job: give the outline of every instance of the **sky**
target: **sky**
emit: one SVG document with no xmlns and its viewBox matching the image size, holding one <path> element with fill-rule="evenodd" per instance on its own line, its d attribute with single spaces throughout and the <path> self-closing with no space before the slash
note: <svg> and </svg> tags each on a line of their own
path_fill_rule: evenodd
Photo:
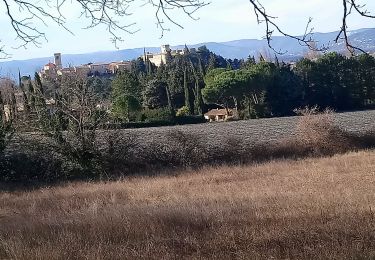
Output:
<svg viewBox="0 0 375 260">
<path fill-rule="evenodd" d="M 189 18 L 182 12 L 178 10 L 171 10 L 170 14 L 176 22 L 183 26 L 182 28 L 166 22 L 165 26 L 169 29 L 161 39 L 161 30 L 157 27 L 154 7 L 142 3 L 148 0 L 136 0 L 128 11 L 132 15 L 118 18 L 122 24 L 135 24 L 128 28 L 136 33 L 131 34 L 123 32 L 118 33 L 124 39 L 116 47 L 110 40 L 110 35 L 103 26 L 91 29 L 81 29 L 90 24 L 88 20 L 80 16 L 79 7 L 72 1 L 67 1 L 63 11 L 67 21 L 66 25 L 72 34 L 50 21 L 45 21 L 45 25 L 37 21 L 38 28 L 46 34 L 46 40 L 41 41 L 41 46 L 37 47 L 30 44 L 25 48 L 14 48 L 19 46 L 20 42 L 16 40 L 16 35 L 12 28 L 8 18 L 5 14 L 5 7 L 0 4 L 1 45 L 5 46 L 7 51 L 11 56 L 6 60 L 19 60 L 50 56 L 57 51 L 66 54 L 74 54 L 110 50 L 157 46 L 164 44 L 178 45 L 183 44 L 192 44 L 206 42 L 221 42 L 242 39 L 260 39 L 265 35 L 264 24 L 258 25 L 250 4 L 248 0 L 210 0 L 211 3 L 194 13 L 194 19 Z M 290 34 L 299 35 L 303 33 L 309 16 L 313 18 L 312 26 L 315 32 L 329 32 L 339 30 L 342 16 L 341 0 L 261 0 L 269 14 L 277 17 L 277 21 L 281 28 Z M 349 29 L 354 29 L 375 27 L 375 21 L 355 15 L 349 19 Z M 360 0 L 359 3 L 366 4 L 366 9 L 375 13 L 375 0 Z M 14 7 L 14 13 L 21 17 L 23 13 Z"/>
</svg>

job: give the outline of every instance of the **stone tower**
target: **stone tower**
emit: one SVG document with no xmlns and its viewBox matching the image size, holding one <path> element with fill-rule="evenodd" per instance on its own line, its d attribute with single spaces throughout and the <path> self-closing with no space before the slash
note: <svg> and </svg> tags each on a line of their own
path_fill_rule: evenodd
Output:
<svg viewBox="0 0 375 260">
<path fill-rule="evenodd" d="M 54 64 L 55 64 L 57 69 L 61 69 L 62 68 L 61 53 L 55 53 L 54 56 Z"/>
<path fill-rule="evenodd" d="M 171 52 L 170 45 L 162 45 L 161 48 L 161 53 L 164 54 L 168 54 L 166 53 Z"/>
</svg>

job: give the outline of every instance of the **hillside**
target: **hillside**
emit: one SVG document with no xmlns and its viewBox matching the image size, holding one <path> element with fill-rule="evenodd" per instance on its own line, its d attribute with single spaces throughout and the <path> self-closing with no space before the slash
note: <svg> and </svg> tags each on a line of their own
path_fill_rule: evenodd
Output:
<svg viewBox="0 0 375 260">
<path fill-rule="evenodd" d="M 261 52 L 270 53 L 273 57 L 273 51 L 269 49 L 265 40 L 247 39 L 238 40 L 216 43 L 218 42 L 207 42 L 195 44 L 190 44 L 189 47 L 197 47 L 205 45 L 212 51 L 226 58 L 245 58 L 251 55 L 257 56 Z M 135 59 L 143 54 L 143 48 L 137 48 L 114 51 L 106 51 L 82 54 L 63 54 L 63 66 L 86 64 L 90 62 L 105 62 Z M 53 61 L 53 56 L 27 60 L 20 60 L 0 62 L 0 75 L 5 76 L 10 76 L 14 78 L 18 75 L 18 68 L 23 75 L 31 75 L 49 61 Z M 306 48 L 302 46 L 296 41 L 287 37 L 279 37 L 273 37 L 272 43 L 273 47 L 286 53 L 278 58 L 287 61 L 296 60 L 300 58 L 307 52 Z M 350 32 L 350 41 L 356 46 L 370 52 L 375 52 L 375 29 L 358 29 Z M 320 44 L 324 44 L 329 46 L 329 51 L 346 52 L 343 42 L 336 44 L 332 42 L 338 32 L 332 32 L 330 33 L 314 33 L 314 39 Z M 147 51 L 154 52 L 158 52 L 160 47 L 146 47 Z M 174 48 L 183 48 L 183 45 L 171 47 Z"/>
<path fill-rule="evenodd" d="M 121 181 L 102 183 L 78 183 L 24 192 L 0 192 L 0 259 L 240 259 L 373 259 L 375 250 L 374 208 L 375 204 L 375 151 L 368 151 L 324 158 L 295 161 L 278 161 L 256 166 L 236 166 L 210 167 L 195 171 L 173 172 L 173 176 L 160 176 L 125 179 Z"/>
</svg>

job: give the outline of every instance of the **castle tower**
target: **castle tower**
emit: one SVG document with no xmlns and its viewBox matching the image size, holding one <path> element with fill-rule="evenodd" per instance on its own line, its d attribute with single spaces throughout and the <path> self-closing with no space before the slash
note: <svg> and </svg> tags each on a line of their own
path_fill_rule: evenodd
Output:
<svg viewBox="0 0 375 260">
<path fill-rule="evenodd" d="M 171 52 L 170 45 L 162 45 L 161 48 L 161 52 L 162 54 L 166 54 L 170 52 Z"/>
<path fill-rule="evenodd" d="M 55 64 L 57 69 L 61 69 L 62 68 L 61 53 L 55 53 L 54 56 L 54 64 Z"/>
</svg>

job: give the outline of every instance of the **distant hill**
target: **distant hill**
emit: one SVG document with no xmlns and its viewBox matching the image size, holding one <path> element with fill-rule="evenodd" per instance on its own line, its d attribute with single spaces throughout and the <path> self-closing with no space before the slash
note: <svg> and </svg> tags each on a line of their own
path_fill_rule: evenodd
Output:
<svg viewBox="0 0 375 260">
<path fill-rule="evenodd" d="M 224 42 L 209 42 L 189 45 L 189 47 L 198 47 L 204 45 L 213 52 L 227 58 L 245 58 L 249 56 L 256 56 L 260 53 L 268 53 L 273 56 L 273 51 L 268 48 L 266 40 L 246 39 L 238 40 Z M 135 59 L 143 54 L 143 48 L 137 48 L 133 49 L 127 49 L 115 51 L 106 51 L 81 54 L 62 54 L 63 66 L 86 64 L 90 62 L 105 62 Z M 40 70 L 44 64 L 54 60 L 52 56 L 51 57 L 39 58 L 24 60 L 19 60 L 0 62 L 0 76 L 10 76 L 15 78 L 18 74 L 18 68 L 22 75 L 31 75 Z M 286 53 L 282 55 L 278 55 L 280 60 L 290 61 L 297 60 L 302 57 L 308 51 L 306 47 L 301 46 L 298 42 L 290 38 L 282 36 L 272 38 L 272 46 L 276 49 Z M 375 52 L 375 28 L 369 29 L 362 29 L 350 31 L 349 37 L 352 44 L 366 51 Z M 320 44 L 324 44 L 328 46 L 330 51 L 344 52 L 346 51 L 344 43 L 342 41 L 337 44 L 333 42 L 338 32 L 332 32 L 330 33 L 314 33 L 314 39 Z M 160 47 L 148 47 L 146 51 L 153 52 L 159 52 Z M 183 48 L 183 44 L 179 46 L 172 46 L 172 49 L 177 48 Z"/>
</svg>

